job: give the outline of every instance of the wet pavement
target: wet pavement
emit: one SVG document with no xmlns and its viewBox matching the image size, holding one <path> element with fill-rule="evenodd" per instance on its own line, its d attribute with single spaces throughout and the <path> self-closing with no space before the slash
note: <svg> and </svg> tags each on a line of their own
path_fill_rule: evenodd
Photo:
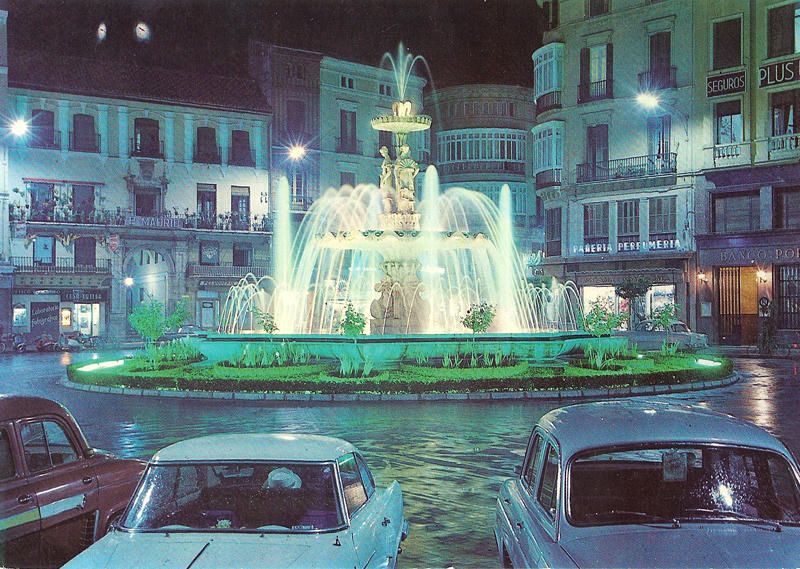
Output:
<svg viewBox="0 0 800 569">
<path fill-rule="evenodd" d="M 89 359 L 91 354 L 30 354 L 0 357 L 0 393 L 41 395 L 65 404 L 75 415 L 91 444 L 125 457 L 149 458 L 158 448 L 182 439 L 211 433 L 260 432 L 289 432 L 323 434 L 345 438 L 360 447 L 381 485 L 396 479 L 402 484 L 411 531 L 400 560 L 403 567 L 433 566 L 486 567 L 497 566 L 493 532 L 495 496 L 501 481 L 510 475 L 521 460 L 530 429 L 543 414 L 560 404 L 556 402 L 524 401 L 309 403 L 276 403 L 142 398 L 75 391 L 59 385 L 66 364 L 76 359 Z M 795 453 L 800 455 L 800 361 L 739 359 L 735 366 L 746 375 L 739 383 L 729 387 L 656 398 L 697 403 L 753 422 L 782 438 Z"/>
</svg>

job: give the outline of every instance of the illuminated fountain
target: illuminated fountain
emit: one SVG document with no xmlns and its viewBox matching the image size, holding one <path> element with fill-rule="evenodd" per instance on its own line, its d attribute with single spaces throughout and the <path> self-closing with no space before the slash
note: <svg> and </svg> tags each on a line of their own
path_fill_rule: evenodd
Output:
<svg viewBox="0 0 800 569">
<path fill-rule="evenodd" d="M 400 100 L 392 104 L 392 114 L 372 119 L 373 129 L 394 133 L 395 148 L 380 148 L 383 158 L 378 185 L 367 184 L 328 190 L 314 202 L 291 240 L 288 183 L 282 179 L 277 192 L 278 207 L 275 231 L 275 275 L 249 275 L 231 289 L 221 317 L 220 333 L 260 332 L 259 314 L 273 313 L 280 334 L 336 334 L 348 302 L 367 317 L 368 335 L 466 334 L 461 319 L 471 304 L 485 302 L 496 306 L 496 315 L 490 332 L 531 333 L 577 330 L 578 293 L 571 283 L 534 286 L 526 281 L 522 256 L 516 250 L 513 237 L 513 215 L 510 188 L 503 186 L 497 206 L 486 195 L 458 187 L 441 192 L 436 171 L 431 165 L 425 173 L 421 199 L 416 184 L 419 167 L 412 154 L 407 134 L 430 129 L 431 117 L 417 114 L 412 102 L 405 99 L 405 88 L 414 63 L 422 59 L 403 53 L 402 45 L 397 59 L 384 55 L 394 69 Z"/>
</svg>

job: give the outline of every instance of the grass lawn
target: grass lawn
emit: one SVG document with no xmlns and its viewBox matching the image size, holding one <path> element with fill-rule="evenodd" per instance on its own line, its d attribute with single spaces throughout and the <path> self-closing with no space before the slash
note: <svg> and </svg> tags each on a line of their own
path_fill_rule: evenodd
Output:
<svg viewBox="0 0 800 569">
<path fill-rule="evenodd" d="M 568 364 L 564 367 L 541 367 L 523 362 L 509 367 L 491 368 L 440 368 L 406 364 L 395 370 L 382 372 L 366 378 L 342 378 L 335 375 L 338 365 L 322 363 L 262 368 L 244 368 L 226 367 L 200 362 L 152 371 L 137 370 L 127 359 L 122 365 L 85 371 L 86 362 L 70 365 L 67 369 L 68 376 L 73 382 L 106 386 L 152 389 L 170 389 L 212 391 L 349 393 L 402 393 L 582 389 L 680 383 L 719 379 L 731 374 L 733 367 L 729 359 L 713 358 L 721 365 L 705 366 L 698 364 L 696 356 L 679 354 L 675 356 L 614 361 L 621 369 L 595 370 Z"/>
</svg>

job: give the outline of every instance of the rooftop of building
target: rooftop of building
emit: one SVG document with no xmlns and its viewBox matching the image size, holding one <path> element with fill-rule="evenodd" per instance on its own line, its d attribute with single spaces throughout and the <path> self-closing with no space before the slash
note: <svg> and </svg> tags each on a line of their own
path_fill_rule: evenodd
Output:
<svg viewBox="0 0 800 569">
<path fill-rule="evenodd" d="M 133 62 L 107 59 L 96 59 L 41 52 L 14 50 L 9 53 L 9 87 L 104 98 L 140 101 L 165 104 L 264 114 L 271 112 L 271 108 L 255 81 L 250 78 L 209 75 L 156 67 L 146 67 Z"/>
</svg>

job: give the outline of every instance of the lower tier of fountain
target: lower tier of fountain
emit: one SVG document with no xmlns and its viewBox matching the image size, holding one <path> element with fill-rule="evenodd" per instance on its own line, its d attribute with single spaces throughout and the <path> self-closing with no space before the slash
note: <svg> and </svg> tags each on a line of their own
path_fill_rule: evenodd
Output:
<svg viewBox="0 0 800 569">
<path fill-rule="evenodd" d="M 336 361 L 344 357 L 357 361 L 369 359 L 376 370 L 388 370 L 396 368 L 402 363 L 412 363 L 468 353 L 513 355 L 518 360 L 544 364 L 552 363 L 560 356 L 579 351 L 582 347 L 599 341 L 614 342 L 618 339 L 606 338 L 599 340 L 584 332 L 570 332 L 506 333 L 488 333 L 476 337 L 470 334 L 410 334 L 361 336 L 356 339 L 340 335 L 308 334 L 213 334 L 190 339 L 211 364 L 235 358 L 241 353 L 246 344 L 254 348 L 291 343 L 295 349 L 302 349 L 313 359 Z"/>
</svg>

